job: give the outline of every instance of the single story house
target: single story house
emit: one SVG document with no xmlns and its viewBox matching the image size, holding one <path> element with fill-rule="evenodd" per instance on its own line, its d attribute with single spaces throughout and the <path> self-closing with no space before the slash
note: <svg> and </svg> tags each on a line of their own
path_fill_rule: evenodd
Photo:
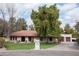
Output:
<svg viewBox="0 0 79 59">
<path fill-rule="evenodd" d="M 10 36 L 10 40 L 14 42 L 27 42 L 28 43 L 34 41 L 35 38 L 36 40 L 37 32 L 36 31 L 26 30 L 20 30 L 22 31 L 13 32 Z"/>
<path fill-rule="evenodd" d="M 36 31 L 28 30 L 20 30 L 22 31 L 13 32 L 10 36 L 10 41 L 15 42 L 28 42 L 26 43 L 34 42 L 35 39 L 38 39 L 42 42 L 48 42 L 46 41 L 50 42 L 54 42 L 55 37 L 49 36 L 51 37 L 47 36 L 49 37 L 37 36 L 37 32 Z"/>
</svg>

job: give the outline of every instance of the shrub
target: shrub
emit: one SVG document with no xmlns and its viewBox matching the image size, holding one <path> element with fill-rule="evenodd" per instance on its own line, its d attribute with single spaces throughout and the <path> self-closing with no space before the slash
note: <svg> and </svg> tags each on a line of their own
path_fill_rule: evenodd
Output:
<svg viewBox="0 0 79 59">
<path fill-rule="evenodd" d="M 0 38 L 0 48 L 4 47 L 5 40 L 1 37 Z"/>
</svg>

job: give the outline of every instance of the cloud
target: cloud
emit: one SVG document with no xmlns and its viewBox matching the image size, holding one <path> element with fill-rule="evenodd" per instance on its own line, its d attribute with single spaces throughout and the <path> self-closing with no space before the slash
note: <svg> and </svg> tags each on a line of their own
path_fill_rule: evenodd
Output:
<svg viewBox="0 0 79 59">
<path fill-rule="evenodd" d="M 61 21 L 63 25 L 62 27 L 66 26 L 64 25 L 66 24 L 70 24 L 71 28 L 72 27 L 76 24 L 76 20 L 77 22 L 79 18 L 79 12 L 78 14 L 79 8 L 79 6 L 76 4 L 67 4 L 59 5 L 58 3 L 57 7 L 58 7 L 60 11 L 60 15 L 59 19 L 63 19 Z"/>
<path fill-rule="evenodd" d="M 67 13 L 67 15 L 69 15 L 73 20 L 78 21 L 79 21 L 79 7 L 77 8 L 76 8 Z"/>
<path fill-rule="evenodd" d="M 77 7 L 77 5 L 75 4 L 66 4 L 68 3 L 61 5 L 58 4 L 57 7 L 59 8 L 60 12 L 67 12 Z"/>
</svg>

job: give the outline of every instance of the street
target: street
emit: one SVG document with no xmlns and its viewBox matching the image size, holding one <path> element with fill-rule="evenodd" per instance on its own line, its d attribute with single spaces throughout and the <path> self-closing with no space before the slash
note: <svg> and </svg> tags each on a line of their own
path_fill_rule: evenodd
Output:
<svg viewBox="0 0 79 59">
<path fill-rule="evenodd" d="M 52 50 L 32 50 L 30 51 L 12 51 L 4 52 L 0 52 L 0 56 L 79 56 L 79 51 L 64 51 L 58 50 L 60 51 L 56 50 L 58 51 Z"/>
</svg>

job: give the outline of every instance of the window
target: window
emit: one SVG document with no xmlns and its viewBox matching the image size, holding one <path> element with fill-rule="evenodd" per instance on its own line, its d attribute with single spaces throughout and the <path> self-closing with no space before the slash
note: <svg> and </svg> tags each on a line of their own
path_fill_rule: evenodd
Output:
<svg viewBox="0 0 79 59">
<path fill-rule="evenodd" d="M 52 41 L 52 38 L 50 38 L 50 41 Z"/>
<path fill-rule="evenodd" d="M 40 38 L 40 41 L 43 41 L 43 38 Z"/>
<path fill-rule="evenodd" d="M 29 37 L 29 41 L 31 41 L 31 37 Z"/>
<path fill-rule="evenodd" d="M 21 37 L 21 41 L 24 42 L 25 41 L 25 37 Z"/>
</svg>

